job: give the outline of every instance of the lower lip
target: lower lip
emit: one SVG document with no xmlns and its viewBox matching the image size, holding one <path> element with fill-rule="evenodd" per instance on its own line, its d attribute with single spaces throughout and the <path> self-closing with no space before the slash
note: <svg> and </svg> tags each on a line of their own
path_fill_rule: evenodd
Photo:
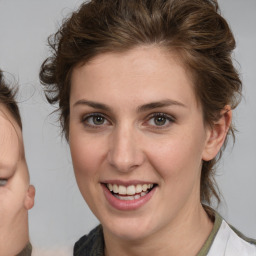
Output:
<svg viewBox="0 0 256 256">
<path fill-rule="evenodd" d="M 138 199 L 130 200 L 124 201 L 126 200 L 121 200 L 115 197 L 104 184 L 101 184 L 103 189 L 104 194 L 107 200 L 112 207 L 118 210 L 125 211 L 131 210 L 135 210 L 141 207 L 147 203 L 152 197 L 155 191 L 156 187 L 154 188 L 148 193 L 144 196 L 143 196 Z"/>
</svg>

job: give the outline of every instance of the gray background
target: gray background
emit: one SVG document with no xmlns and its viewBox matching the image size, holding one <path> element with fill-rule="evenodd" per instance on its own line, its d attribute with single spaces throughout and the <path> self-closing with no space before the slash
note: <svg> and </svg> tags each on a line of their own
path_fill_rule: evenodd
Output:
<svg viewBox="0 0 256 256">
<path fill-rule="evenodd" d="M 24 136 L 27 160 L 31 176 L 31 182 L 36 186 L 36 202 L 34 207 L 30 212 L 30 234 L 32 243 L 38 247 L 54 247 L 64 245 L 70 245 L 98 223 L 84 202 L 79 192 L 74 178 L 69 150 L 65 140 L 61 138 L 56 115 L 49 116 L 50 112 L 54 110 L 45 100 L 39 83 L 38 76 L 40 65 L 48 54 L 46 40 L 49 35 L 55 32 L 64 17 L 79 6 L 82 0 L 0 0 L 0 68 L 10 73 L 5 75 L 10 83 L 18 82 L 20 87 L 19 98 L 24 128 L 23 132 Z M 256 67 L 256 0 L 220 0 L 220 6 L 223 14 L 230 24 L 237 40 L 237 47 L 234 56 L 238 62 L 237 66 L 241 74 L 244 86 L 244 98 L 241 104 L 234 114 L 235 121 L 238 129 L 237 140 L 233 149 L 231 144 L 224 155 L 224 161 L 220 162 L 217 180 L 224 198 L 219 210 L 227 220 L 247 235 L 256 238 L 256 169 L 255 165 L 256 153 Z"/>
</svg>

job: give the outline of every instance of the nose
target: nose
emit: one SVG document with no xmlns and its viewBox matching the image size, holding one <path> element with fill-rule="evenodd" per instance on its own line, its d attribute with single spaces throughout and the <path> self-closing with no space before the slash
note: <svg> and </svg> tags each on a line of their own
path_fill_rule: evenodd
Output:
<svg viewBox="0 0 256 256">
<path fill-rule="evenodd" d="M 135 131 L 135 128 L 129 128 L 128 126 L 124 126 L 115 129 L 112 134 L 108 154 L 108 163 L 112 166 L 117 170 L 121 172 L 128 172 L 138 167 L 142 164 L 144 160 L 144 156 L 143 151 L 140 146 L 140 137 L 138 133 L 136 137 L 136 133 L 139 131 Z"/>
</svg>

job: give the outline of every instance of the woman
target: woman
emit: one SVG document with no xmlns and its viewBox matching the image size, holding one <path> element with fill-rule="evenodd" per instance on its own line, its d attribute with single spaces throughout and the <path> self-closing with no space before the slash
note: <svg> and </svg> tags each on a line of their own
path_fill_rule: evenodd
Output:
<svg viewBox="0 0 256 256">
<path fill-rule="evenodd" d="M 35 188 L 29 184 L 29 175 L 26 162 L 22 134 L 22 125 L 18 107 L 14 98 L 15 94 L 13 90 L 8 87 L 4 82 L 2 73 L 0 70 L 0 256 L 11 256 L 16 255 L 23 256 L 27 256 L 31 255 L 32 248 L 29 242 L 28 225 L 28 210 L 32 208 L 34 204 Z"/>
<path fill-rule="evenodd" d="M 231 53 L 235 46 L 235 41 L 227 23 L 220 15 L 217 1 L 198 0 L 194 1 L 184 0 L 139 0 L 111 0 L 105 1 L 96 0 L 84 4 L 65 21 L 60 29 L 50 41 L 54 53 L 42 65 L 40 75 L 41 81 L 45 85 L 47 98 L 50 103 L 59 103 L 60 119 L 66 137 L 70 146 L 76 179 L 82 195 L 101 224 L 75 244 L 74 255 L 170 255 L 255 255 L 256 251 L 255 241 L 241 238 L 241 234 L 232 228 L 213 210 L 205 205 L 211 203 L 212 196 L 219 200 L 218 191 L 214 179 L 214 167 L 224 148 L 229 134 L 234 135 L 234 129 L 232 123 L 232 111 L 240 102 L 241 82 L 231 60 Z"/>
</svg>

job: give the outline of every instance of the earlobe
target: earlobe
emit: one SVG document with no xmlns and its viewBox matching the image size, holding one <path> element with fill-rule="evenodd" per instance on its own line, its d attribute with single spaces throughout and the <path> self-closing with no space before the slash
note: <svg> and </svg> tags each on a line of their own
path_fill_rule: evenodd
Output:
<svg viewBox="0 0 256 256">
<path fill-rule="evenodd" d="M 202 159 L 205 161 L 209 161 L 213 159 L 218 153 L 222 146 L 225 140 L 228 131 L 231 124 L 232 116 L 232 111 L 230 106 L 226 105 L 222 111 L 221 111 L 219 120 L 215 121 L 212 127 L 210 127 L 207 136 L 206 144 L 203 152 Z"/>
<path fill-rule="evenodd" d="M 30 210 L 34 205 L 35 191 L 35 187 L 33 185 L 29 185 L 29 186 L 25 200 L 24 205 L 27 210 Z"/>
</svg>

